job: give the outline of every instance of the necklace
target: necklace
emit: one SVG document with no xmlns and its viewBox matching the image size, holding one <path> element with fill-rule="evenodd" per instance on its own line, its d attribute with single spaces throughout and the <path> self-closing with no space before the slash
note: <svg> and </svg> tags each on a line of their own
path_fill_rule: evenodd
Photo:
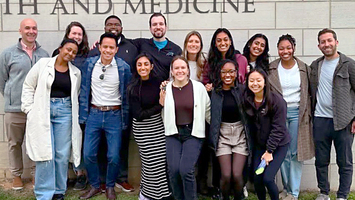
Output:
<svg viewBox="0 0 355 200">
<path fill-rule="evenodd" d="M 177 86 L 174 81 L 172 84 L 175 88 L 177 88 L 181 91 L 183 87 L 184 87 L 190 82 L 188 81 L 181 86 Z"/>
</svg>

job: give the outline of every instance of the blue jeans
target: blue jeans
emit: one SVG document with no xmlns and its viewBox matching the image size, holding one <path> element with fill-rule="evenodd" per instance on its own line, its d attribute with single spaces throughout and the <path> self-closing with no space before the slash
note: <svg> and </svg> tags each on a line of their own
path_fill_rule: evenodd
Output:
<svg viewBox="0 0 355 200">
<path fill-rule="evenodd" d="M 286 123 L 289 133 L 291 137 L 291 141 L 284 161 L 281 167 L 281 172 L 284 189 L 290 194 L 295 197 L 299 196 L 301 180 L 302 172 L 302 162 L 298 161 L 297 156 L 298 129 L 299 117 L 299 107 L 287 107 L 287 116 Z"/>
<path fill-rule="evenodd" d="M 166 145 L 167 159 L 169 178 L 171 189 L 172 187 L 173 197 L 177 200 L 193 200 L 197 199 L 197 190 L 195 177 L 194 173 L 196 164 L 202 147 L 203 140 L 192 136 L 186 137 L 182 132 L 190 131 L 190 135 L 192 130 L 188 128 L 178 128 L 179 134 L 172 136 L 166 136 Z"/>
<path fill-rule="evenodd" d="M 86 167 L 90 184 L 95 188 L 100 188 L 100 172 L 97 157 L 100 142 L 101 138 L 101 133 L 104 132 L 106 137 L 107 149 L 107 162 L 106 183 L 106 187 L 114 187 L 116 178 L 118 174 L 119 166 L 121 143 L 122 128 L 121 121 L 122 121 L 121 110 L 100 111 L 99 109 L 91 108 L 87 121 L 86 126 L 85 136 L 84 143 L 84 160 Z"/>
<path fill-rule="evenodd" d="M 52 156 L 52 160 L 46 161 L 36 161 L 35 186 L 34 192 L 37 200 L 45 200 L 52 199 L 54 194 L 65 194 L 67 187 L 67 174 L 71 148 L 72 122 L 72 114 L 71 101 L 70 97 L 65 98 L 50 98 L 50 124 L 51 134 Z"/>
</svg>

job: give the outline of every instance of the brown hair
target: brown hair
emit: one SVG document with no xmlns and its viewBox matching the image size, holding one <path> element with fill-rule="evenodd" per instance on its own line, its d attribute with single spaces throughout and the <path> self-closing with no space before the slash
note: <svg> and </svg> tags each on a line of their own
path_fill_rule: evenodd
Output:
<svg viewBox="0 0 355 200">
<path fill-rule="evenodd" d="M 201 77 L 202 73 L 204 69 L 204 64 L 205 66 L 206 59 L 203 53 L 202 54 L 203 44 L 202 37 L 199 32 L 195 31 L 191 31 L 186 35 L 184 43 L 183 53 L 182 57 L 183 55 L 187 60 L 188 58 L 188 53 L 186 48 L 187 46 L 188 40 L 189 42 L 190 37 L 194 35 L 198 37 L 200 41 L 201 47 L 200 51 L 197 53 L 196 60 L 195 60 L 197 64 L 197 73 L 196 73 L 199 80 Z"/>
<path fill-rule="evenodd" d="M 321 35 L 328 33 L 332 33 L 333 34 L 333 38 L 336 40 L 337 40 L 337 36 L 335 32 L 336 31 L 334 31 L 331 29 L 326 28 L 322 29 L 320 32 L 319 30 L 318 37 L 318 42 L 320 42 L 320 39 L 319 39 Z"/>
</svg>

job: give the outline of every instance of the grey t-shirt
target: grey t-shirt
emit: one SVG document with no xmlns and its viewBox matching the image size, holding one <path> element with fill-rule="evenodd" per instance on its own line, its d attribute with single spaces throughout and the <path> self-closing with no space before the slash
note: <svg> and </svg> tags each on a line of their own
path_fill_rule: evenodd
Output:
<svg viewBox="0 0 355 200">
<path fill-rule="evenodd" d="M 315 112 L 315 116 L 318 117 L 333 118 L 332 101 L 332 94 L 333 78 L 335 69 L 339 61 L 339 57 L 337 58 L 332 60 L 328 60 L 324 59 L 323 63 L 322 63 L 320 75 L 318 88 L 317 95 L 317 100 Z"/>
</svg>

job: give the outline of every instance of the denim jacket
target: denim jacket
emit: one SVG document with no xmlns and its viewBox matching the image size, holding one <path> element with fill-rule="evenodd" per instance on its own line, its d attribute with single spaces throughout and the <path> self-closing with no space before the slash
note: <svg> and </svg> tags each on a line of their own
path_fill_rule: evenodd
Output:
<svg viewBox="0 0 355 200">
<path fill-rule="evenodd" d="M 94 56 L 96 57 L 91 57 L 86 60 L 83 66 L 82 71 L 81 91 L 79 97 L 79 105 L 80 103 L 79 112 L 79 124 L 85 124 L 88 117 L 91 105 L 90 106 L 91 100 L 91 78 L 94 66 L 98 60 L 99 60 L 100 56 Z M 129 120 L 129 107 L 126 93 L 126 89 L 129 82 L 131 78 L 131 74 L 129 65 L 122 59 L 115 56 L 114 59 L 116 59 L 120 83 L 119 86 L 119 91 L 121 95 L 122 101 L 121 109 L 122 117 L 122 128 L 123 130 L 127 129 L 128 124 Z"/>
</svg>

